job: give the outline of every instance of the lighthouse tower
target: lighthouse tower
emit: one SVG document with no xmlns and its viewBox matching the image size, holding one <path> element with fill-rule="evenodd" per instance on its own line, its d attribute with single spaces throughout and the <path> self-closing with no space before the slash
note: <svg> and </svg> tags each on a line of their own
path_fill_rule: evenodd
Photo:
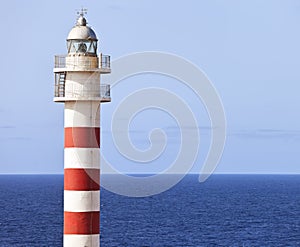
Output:
<svg viewBox="0 0 300 247">
<path fill-rule="evenodd" d="M 55 65 L 54 69 L 55 79 L 55 93 L 54 102 L 59 102 L 64 103 L 64 213 L 64 247 L 99 247 L 100 243 L 99 237 L 100 221 L 100 105 L 101 103 L 110 102 L 110 89 L 109 85 L 104 85 L 100 83 L 100 75 L 110 73 L 110 57 L 106 55 L 97 55 L 97 44 L 98 40 L 94 31 L 88 26 L 84 15 L 84 11 L 81 11 L 76 24 L 71 30 L 67 38 L 67 45 L 68 55 L 63 55 L 55 56 Z"/>
</svg>

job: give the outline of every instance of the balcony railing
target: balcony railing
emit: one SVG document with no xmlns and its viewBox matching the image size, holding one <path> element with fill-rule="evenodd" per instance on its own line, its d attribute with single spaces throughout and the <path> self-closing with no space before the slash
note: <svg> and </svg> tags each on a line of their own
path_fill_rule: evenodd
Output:
<svg viewBox="0 0 300 247">
<path fill-rule="evenodd" d="M 110 56 L 108 55 L 102 55 L 102 53 L 100 57 L 99 55 L 100 62 L 99 60 L 99 64 L 100 68 L 109 69 L 110 69 Z"/>
<path fill-rule="evenodd" d="M 55 55 L 55 61 L 54 68 L 65 68 L 66 66 L 66 55 Z"/>
<path fill-rule="evenodd" d="M 81 100 L 87 98 L 100 98 L 102 102 L 103 101 L 109 101 L 111 100 L 110 93 L 110 85 L 106 84 L 104 84 L 100 85 L 100 91 L 98 90 L 74 89 L 65 90 L 65 84 L 56 84 L 55 87 L 55 94 L 54 92 L 55 97 L 64 97 L 72 99 L 77 99 Z"/>
<path fill-rule="evenodd" d="M 101 86 L 100 84 L 100 97 L 101 99 L 105 99 L 109 100 L 111 99 L 110 94 L 110 85 L 106 84 L 102 84 Z"/>
<path fill-rule="evenodd" d="M 77 67 L 93 68 L 94 64 L 94 61 L 89 59 L 84 59 L 83 60 L 84 56 L 77 57 L 67 62 L 66 59 L 68 55 L 56 55 L 55 58 L 55 63 L 54 68 L 58 68 Z M 111 56 L 107 55 L 100 54 L 98 58 L 98 68 L 106 69 L 110 69 L 110 57 Z"/>
<path fill-rule="evenodd" d="M 108 85 L 104 84 L 100 86 L 100 91 L 98 90 L 91 90 L 81 89 L 83 90 L 75 89 L 71 90 L 65 93 L 66 98 L 67 97 L 74 98 L 85 98 L 89 97 L 96 98 L 100 98 L 106 100 L 110 100 L 110 85 Z"/>
</svg>

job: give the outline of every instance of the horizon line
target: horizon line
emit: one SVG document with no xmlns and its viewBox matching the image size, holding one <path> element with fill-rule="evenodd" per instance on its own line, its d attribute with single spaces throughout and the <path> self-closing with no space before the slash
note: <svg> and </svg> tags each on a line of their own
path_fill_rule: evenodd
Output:
<svg viewBox="0 0 300 247">
<path fill-rule="evenodd" d="M 300 175 L 300 173 L 284 172 L 268 173 L 270 172 L 259 173 L 251 172 L 247 173 L 239 172 L 231 172 L 233 173 L 227 172 L 217 172 L 210 175 Z M 64 175 L 64 173 L 0 173 L 0 175 Z M 120 175 L 155 175 L 160 173 L 124 173 Z M 171 173 L 165 174 L 163 174 L 163 173 L 159 175 L 181 175 L 185 173 L 177 173 L 179 174 L 174 173 L 170 174 Z M 200 175 L 199 173 L 195 173 L 194 172 L 185 174 L 186 175 Z M 100 175 L 113 175 L 115 174 L 108 173 L 102 174 L 104 173 L 100 173 Z"/>
</svg>

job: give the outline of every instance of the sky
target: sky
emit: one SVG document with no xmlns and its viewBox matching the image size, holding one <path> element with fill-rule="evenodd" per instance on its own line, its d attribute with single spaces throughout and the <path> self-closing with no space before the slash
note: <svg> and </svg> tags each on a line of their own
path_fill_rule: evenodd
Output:
<svg viewBox="0 0 300 247">
<path fill-rule="evenodd" d="M 54 85 L 54 54 L 66 54 L 66 38 L 76 19 L 76 10 L 84 7 L 88 9 L 87 19 L 89 24 L 95 31 L 99 40 L 98 51 L 110 55 L 112 60 L 133 53 L 147 51 L 156 51 L 178 55 L 194 64 L 204 72 L 217 90 L 224 107 L 227 123 L 227 135 L 224 151 L 215 173 L 300 173 L 300 96 L 300 69 L 300 34 L 299 30 L 300 16 L 300 2 L 296 0 L 236 1 L 232 0 L 188 1 L 169 0 L 161 1 L 129 0 L 91 1 L 21 1 L 11 0 L 2 3 L 2 36 L 0 44 L 3 49 L 1 53 L 0 68 L 2 76 L 0 87 L 0 148 L 1 152 L 0 173 L 63 173 L 63 105 L 53 103 Z M 180 132 L 175 120 L 165 112 L 155 109 L 146 110 L 135 116 L 130 126 L 129 134 L 134 145 L 141 149 L 146 149 L 149 145 L 148 135 L 152 128 L 162 128 L 168 137 L 166 148 L 161 157 L 152 163 L 140 165 L 128 160 L 118 153 L 113 144 L 110 127 L 112 115 L 116 106 L 133 91 L 149 87 L 163 87 L 185 99 L 197 119 L 201 140 L 199 152 L 194 166 L 191 171 L 195 173 L 199 172 L 209 149 L 211 134 L 209 118 L 202 103 L 175 79 L 155 74 L 142 74 L 125 79 L 112 89 L 112 103 L 101 106 L 101 144 L 103 155 L 118 169 L 124 172 L 156 172 L 168 167 L 180 147 Z"/>
</svg>

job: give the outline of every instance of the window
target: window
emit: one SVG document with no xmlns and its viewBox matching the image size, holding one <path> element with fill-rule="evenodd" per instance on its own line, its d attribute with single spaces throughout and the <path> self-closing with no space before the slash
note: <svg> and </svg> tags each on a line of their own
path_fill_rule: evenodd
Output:
<svg viewBox="0 0 300 247">
<path fill-rule="evenodd" d="M 92 54 L 96 55 L 97 51 L 97 41 L 81 40 L 69 40 L 68 39 L 67 44 L 68 53 L 77 53 Z"/>
</svg>

